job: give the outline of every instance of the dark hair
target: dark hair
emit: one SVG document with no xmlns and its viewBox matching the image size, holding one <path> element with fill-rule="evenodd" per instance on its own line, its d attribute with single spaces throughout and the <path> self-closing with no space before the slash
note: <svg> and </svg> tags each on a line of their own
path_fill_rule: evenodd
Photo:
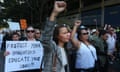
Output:
<svg viewBox="0 0 120 72">
<path fill-rule="evenodd" d="M 105 30 L 100 30 L 99 35 L 99 37 L 106 34 L 107 33 L 109 33 Z"/>
<path fill-rule="evenodd" d="M 16 35 L 19 37 L 21 36 L 16 32 L 13 32 L 10 36 L 10 40 L 12 40 L 13 36 Z"/>
<path fill-rule="evenodd" d="M 53 39 L 58 46 L 58 36 L 60 32 L 60 28 L 66 27 L 67 29 L 67 25 L 66 24 L 63 24 L 59 25 L 55 25 L 55 28 L 53 32 Z"/>
<path fill-rule="evenodd" d="M 80 37 L 81 35 L 81 31 L 83 30 L 87 30 L 87 28 L 78 28 L 77 31 L 77 39 L 81 41 Z"/>
<path fill-rule="evenodd" d="M 17 32 L 13 32 L 11 35 L 11 36 L 15 35 L 20 36 Z"/>
<path fill-rule="evenodd" d="M 33 28 L 34 30 L 34 27 L 32 26 L 28 26 L 26 29 L 27 32 L 28 28 Z"/>
</svg>

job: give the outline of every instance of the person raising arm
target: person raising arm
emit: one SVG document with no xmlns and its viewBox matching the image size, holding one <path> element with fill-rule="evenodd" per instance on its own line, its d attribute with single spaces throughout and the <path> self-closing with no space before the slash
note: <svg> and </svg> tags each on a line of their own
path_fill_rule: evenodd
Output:
<svg viewBox="0 0 120 72">
<path fill-rule="evenodd" d="M 76 55 L 75 69 L 76 71 L 74 72 L 87 72 L 85 71 L 89 72 L 93 72 L 94 71 L 95 61 L 97 60 L 96 51 L 94 47 L 88 40 L 88 33 L 87 29 L 82 27 L 83 26 L 79 26 L 81 25 L 81 21 L 80 20 L 76 20 L 74 24 L 73 30 L 71 36 L 71 40 L 74 46 L 77 48 Z M 77 34 L 77 39 L 74 38 L 76 32 Z"/>
<path fill-rule="evenodd" d="M 64 50 L 65 46 L 64 48 L 65 43 L 67 43 L 68 42 L 70 38 L 70 34 L 66 26 L 61 24 L 62 25 L 59 25 L 55 27 L 55 20 L 59 13 L 63 12 L 65 10 L 66 6 L 66 2 L 62 1 L 55 1 L 54 8 L 51 14 L 49 19 L 46 22 L 45 28 L 44 29 L 44 33 L 41 35 L 43 35 L 42 37 L 42 41 L 44 48 L 44 70 L 42 71 L 47 72 L 69 72 L 69 69 L 67 60 L 67 56 Z"/>
</svg>

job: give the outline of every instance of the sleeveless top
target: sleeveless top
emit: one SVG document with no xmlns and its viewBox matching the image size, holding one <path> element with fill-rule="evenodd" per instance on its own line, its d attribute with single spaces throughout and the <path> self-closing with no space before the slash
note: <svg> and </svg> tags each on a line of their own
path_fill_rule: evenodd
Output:
<svg viewBox="0 0 120 72">
<path fill-rule="evenodd" d="M 75 68 L 79 68 L 77 69 L 81 68 L 84 69 L 93 68 L 95 63 L 95 60 L 97 60 L 96 51 L 96 49 L 91 45 L 85 45 L 85 44 L 81 42 L 80 48 L 77 50 L 77 54 L 76 61 Z"/>
<path fill-rule="evenodd" d="M 116 40 L 113 34 L 112 37 L 109 33 L 108 35 L 107 43 L 108 45 L 108 53 L 113 53 L 115 49 L 114 50 L 115 46 Z"/>
</svg>

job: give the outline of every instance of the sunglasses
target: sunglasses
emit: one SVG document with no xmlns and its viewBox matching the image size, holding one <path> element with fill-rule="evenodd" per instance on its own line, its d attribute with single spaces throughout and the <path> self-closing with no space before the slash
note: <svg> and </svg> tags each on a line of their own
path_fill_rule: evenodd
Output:
<svg viewBox="0 0 120 72">
<path fill-rule="evenodd" d="M 83 35 L 88 35 L 88 31 L 87 33 L 80 33 Z"/>
<path fill-rule="evenodd" d="M 25 32 L 29 33 L 32 32 L 30 33 L 34 33 L 34 30 L 28 30 Z"/>
</svg>

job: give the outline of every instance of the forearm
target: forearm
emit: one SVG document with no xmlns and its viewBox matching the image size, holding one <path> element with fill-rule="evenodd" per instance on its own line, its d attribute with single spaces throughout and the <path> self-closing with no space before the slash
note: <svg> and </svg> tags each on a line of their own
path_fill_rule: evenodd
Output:
<svg viewBox="0 0 120 72">
<path fill-rule="evenodd" d="M 77 30 L 77 26 L 74 26 L 71 36 L 71 40 L 73 44 L 75 47 L 75 48 L 79 48 L 79 42 L 75 37 L 76 32 Z"/>
<path fill-rule="evenodd" d="M 41 39 L 44 46 L 44 47 L 51 48 L 53 47 L 51 46 L 54 46 L 52 38 L 53 36 L 53 32 L 56 18 L 60 12 L 64 11 L 66 7 L 66 3 L 63 1 L 55 1 L 54 7 L 52 12 L 49 18 L 50 19 L 47 19 L 44 30 L 42 34 L 42 38 Z M 62 4 L 62 6 L 58 6 L 61 5 Z"/>
<path fill-rule="evenodd" d="M 75 26 L 74 25 L 73 30 L 71 34 L 71 40 L 74 39 L 77 29 L 77 26 Z"/>
<path fill-rule="evenodd" d="M 107 25 L 105 25 L 104 28 L 104 30 L 107 30 Z"/>
<path fill-rule="evenodd" d="M 47 53 L 52 51 L 53 46 L 54 46 L 52 38 L 53 36 L 53 32 L 56 18 L 57 15 L 54 13 L 52 13 L 50 17 L 46 20 L 45 27 L 43 31 L 41 41 L 44 47 L 44 51 Z"/>
<path fill-rule="evenodd" d="M 42 38 L 42 40 L 48 40 L 46 41 L 51 40 L 53 33 L 53 31 L 55 23 L 56 18 L 58 14 L 59 13 L 52 12 L 49 18 L 50 19 L 47 19 L 45 26 L 44 31 L 42 35 L 43 35 Z"/>
<path fill-rule="evenodd" d="M 52 12 L 50 17 L 49 20 L 50 21 L 54 22 L 58 14 L 59 13 Z"/>
<path fill-rule="evenodd" d="M 46 23 L 44 30 L 42 34 L 42 39 L 40 40 L 45 41 L 51 40 L 53 32 L 53 29 L 55 22 L 54 22 L 47 20 Z"/>
</svg>

